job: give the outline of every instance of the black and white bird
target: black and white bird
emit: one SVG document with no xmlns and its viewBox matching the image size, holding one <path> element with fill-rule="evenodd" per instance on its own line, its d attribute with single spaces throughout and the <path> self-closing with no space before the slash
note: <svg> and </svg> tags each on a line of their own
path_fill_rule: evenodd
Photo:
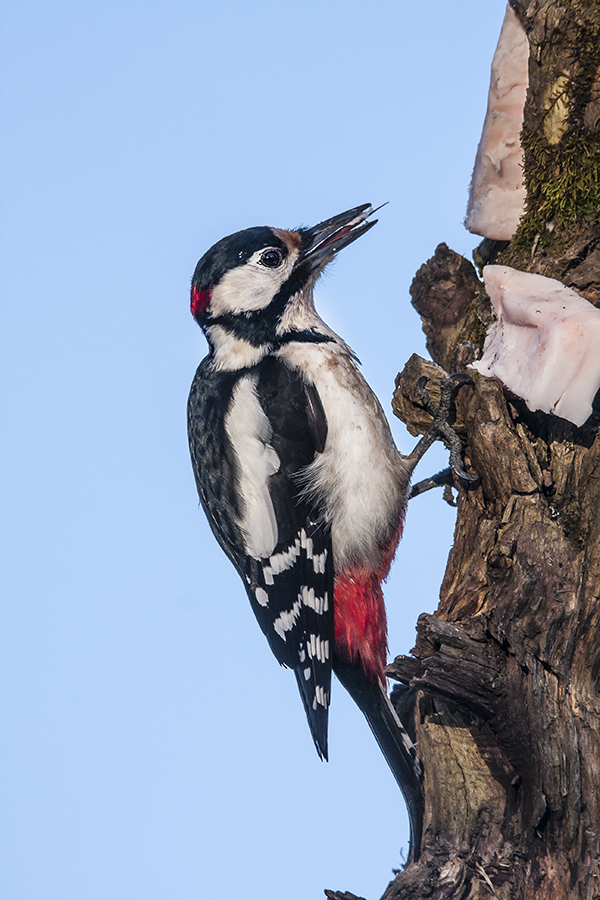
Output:
<svg viewBox="0 0 600 900">
<path fill-rule="evenodd" d="M 318 316 L 312 300 L 316 280 L 337 253 L 377 224 L 367 203 L 311 227 L 291 231 L 268 227 L 249 228 L 219 240 L 198 262 L 192 281 L 191 310 L 209 342 L 209 354 L 199 366 L 190 392 L 188 418 L 191 459 L 201 502 L 217 540 L 241 576 L 257 619 L 279 663 L 294 670 L 316 748 L 321 757 L 327 758 L 327 729 L 332 670 L 346 687 L 366 717 L 406 799 L 411 822 L 412 857 L 418 856 L 422 825 L 422 793 L 418 756 L 386 693 L 387 624 L 381 584 L 387 575 L 401 535 L 411 473 L 421 452 L 404 458 L 397 450 L 381 405 L 358 369 L 355 354 Z"/>
</svg>

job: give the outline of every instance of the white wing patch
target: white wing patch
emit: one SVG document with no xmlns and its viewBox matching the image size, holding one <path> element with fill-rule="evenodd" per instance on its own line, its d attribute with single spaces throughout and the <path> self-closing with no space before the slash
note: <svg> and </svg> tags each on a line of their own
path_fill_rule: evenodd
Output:
<svg viewBox="0 0 600 900">
<path fill-rule="evenodd" d="M 259 402 L 256 390 L 256 375 L 248 375 L 240 379 L 234 388 L 231 404 L 225 418 L 225 428 L 234 450 L 239 468 L 239 485 L 242 501 L 242 518 L 240 524 L 244 537 L 245 549 L 248 555 L 258 559 L 270 556 L 278 542 L 278 532 L 275 514 L 268 487 L 268 478 L 280 469 L 280 459 L 269 443 L 272 435 L 271 425 Z"/>
</svg>

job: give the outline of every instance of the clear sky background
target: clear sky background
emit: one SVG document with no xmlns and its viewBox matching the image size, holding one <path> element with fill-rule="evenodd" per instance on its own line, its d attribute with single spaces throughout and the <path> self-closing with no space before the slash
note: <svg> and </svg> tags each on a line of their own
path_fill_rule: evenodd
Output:
<svg viewBox="0 0 600 900">
<path fill-rule="evenodd" d="M 251 613 L 242 584 L 217 546 L 199 509 L 186 445 L 185 408 L 189 384 L 207 345 L 189 314 L 189 283 L 196 261 L 221 236 L 252 225 L 307 226 L 357 204 L 388 202 L 375 229 L 344 251 L 317 288 L 317 304 L 324 318 L 355 347 L 368 379 L 389 411 L 395 375 L 413 351 L 424 353 L 424 340 L 407 292 L 414 274 L 441 240 L 468 256 L 479 241 L 462 228 L 470 176 L 486 107 L 490 65 L 504 12 L 505 0 L 402 0 L 273 2 L 6 0 L 3 11 L 2 420 L 1 854 L 0 896 L 7 900 L 317 900 L 326 886 L 377 899 L 407 850 L 407 820 L 400 794 L 360 714 L 337 684 L 331 712 L 330 764 L 320 763 L 314 750 L 293 676 L 278 667 Z M 455 515 L 437 491 L 410 504 L 406 534 L 386 590 L 392 656 L 412 648 L 418 614 L 435 609 Z M 438 450 L 419 468 L 423 477 L 445 464 Z M 394 426 L 400 448 L 408 452 L 414 441 L 397 420 Z"/>
</svg>

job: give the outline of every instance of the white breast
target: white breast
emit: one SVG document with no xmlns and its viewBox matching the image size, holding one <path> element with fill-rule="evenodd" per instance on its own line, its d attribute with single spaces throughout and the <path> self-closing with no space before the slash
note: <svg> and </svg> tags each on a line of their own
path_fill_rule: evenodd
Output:
<svg viewBox="0 0 600 900">
<path fill-rule="evenodd" d="M 377 398 L 343 347 L 335 342 L 325 343 L 289 343 L 281 349 L 280 356 L 289 365 L 299 369 L 316 385 L 327 419 L 328 429 L 325 449 L 308 468 L 306 475 L 308 488 L 325 503 L 331 527 L 336 567 L 344 567 L 350 564 L 376 566 L 380 561 L 382 541 L 391 537 L 390 530 L 395 530 L 403 513 L 410 474 L 409 468 L 396 448 L 385 416 Z"/>
</svg>

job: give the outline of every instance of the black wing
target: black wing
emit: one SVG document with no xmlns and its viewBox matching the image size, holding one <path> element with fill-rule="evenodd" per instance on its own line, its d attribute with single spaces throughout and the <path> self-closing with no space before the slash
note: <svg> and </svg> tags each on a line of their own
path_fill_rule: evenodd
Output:
<svg viewBox="0 0 600 900">
<path fill-rule="evenodd" d="M 214 373 L 206 362 L 199 369 L 190 394 L 189 413 L 190 448 L 201 501 L 216 537 L 242 577 L 256 617 L 279 663 L 294 669 L 315 744 L 320 755 L 327 758 L 327 726 L 333 650 L 333 563 L 329 527 L 317 505 L 303 494 L 300 478 L 305 469 L 324 448 L 327 430 L 324 412 L 315 388 L 274 357 L 268 357 L 255 368 L 238 373 Z M 276 540 L 269 555 L 258 556 L 245 553 L 243 483 L 241 467 L 225 423 L 236 384 L 240 378 L 251 378 L 269 427 L 262 437 L 266 448 L 277 455 L 278 465 L 265 481 L 276 523 Z"/>
</svg>

